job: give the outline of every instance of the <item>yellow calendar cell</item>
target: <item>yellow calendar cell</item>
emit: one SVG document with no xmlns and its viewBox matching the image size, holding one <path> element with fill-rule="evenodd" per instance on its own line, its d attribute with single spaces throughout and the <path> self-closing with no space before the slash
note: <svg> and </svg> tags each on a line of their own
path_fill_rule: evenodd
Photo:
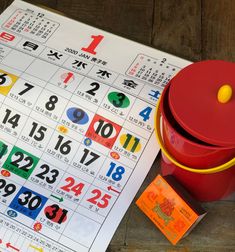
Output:
<svg viewBox="0 0 235 252">
<path fill-rule="evenodd" d="M 3 96 L 7 96 L 7 95 L 11 89 L 14 84 L 15 84 L 19 77 L 5 71 L 1 69 L 0 70 L 0 94 L 5 95 Z"/>
</svg>

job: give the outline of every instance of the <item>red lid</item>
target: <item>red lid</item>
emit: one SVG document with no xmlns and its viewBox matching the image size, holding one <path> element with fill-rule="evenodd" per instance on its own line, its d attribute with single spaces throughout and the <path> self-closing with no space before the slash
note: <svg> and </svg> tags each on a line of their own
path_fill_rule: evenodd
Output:
<svg viewBox="0 0 235 252">
<path fill-rule="evenodd" d="M 192 64 L 180 71 L 171 81 L 169 93 L 169 103 L 172 114 L 180 125 L 188 132 L 195 137 L 209 144 L 220 146 L 235 147 L 235 63 L 216 60 L 212 60 L 208 61 L 204 61 Z M 219 89 L 222 96 L 222 101 L 217 98 Z M 221 88 L 225 84 L 230 85 L 225 87 Z M 230 88 L 228 92 L 228 87 Z"/>
</svg>

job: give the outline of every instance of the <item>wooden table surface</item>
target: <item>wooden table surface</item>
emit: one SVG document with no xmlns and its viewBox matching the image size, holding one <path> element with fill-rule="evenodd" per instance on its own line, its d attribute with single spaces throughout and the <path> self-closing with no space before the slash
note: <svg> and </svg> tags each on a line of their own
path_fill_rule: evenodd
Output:
<svg viewBox="0 0 235 252">
<path fill-rule="evenodd" d="M 235 0 L 29 0 L 29 2 L 55 9 L 64 13 L 69 17 L 105 30 L 130 39 L 176 55 L 192 61 L 196 61 L 204 59 L 221 59 L 231 61 L 235 61 Z M 235 251 L 235 202 L 231 201 L 222 201 L 206 203 L 202 204 L 208 213 L 201 223 L 195 228 L 191 234 L 179 242 L 177 246 L 172 246 L 155 226 L 145 216 L 136 206 L 133 201 L 117 230 L 109 246 L 107 251 L 111 252 L 145 252 L 149 251 L 164 252 L 230 252 Z M 136 197 L 137 198 L 146 187 L 153 179 L 159 171 L 159 161 L 160 157 L 158 156 L 149 174 L 145 180 Z M 7 0 L 0 0 L 0 13 L 9 5 L 11 1 Z"/>
</svg>

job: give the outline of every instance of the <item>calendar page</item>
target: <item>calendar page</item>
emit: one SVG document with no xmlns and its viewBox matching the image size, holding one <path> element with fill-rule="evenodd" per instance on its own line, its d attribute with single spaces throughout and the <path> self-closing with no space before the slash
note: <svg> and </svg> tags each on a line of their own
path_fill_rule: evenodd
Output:
<svg viewBox="0 0 235 252">
<path fill-rule="evenodd" d="M 159 151 L 154 132 L 154 119 L 156 102 L 168 81 L 182 68 L 191 63 L 168 54 L 78 22 L 18 0 L 13 3 L 0 17 L 0 250 L 14 252 L 100 252 L 105 251 L 116 229 L 147 174 Z"/>
</svg>

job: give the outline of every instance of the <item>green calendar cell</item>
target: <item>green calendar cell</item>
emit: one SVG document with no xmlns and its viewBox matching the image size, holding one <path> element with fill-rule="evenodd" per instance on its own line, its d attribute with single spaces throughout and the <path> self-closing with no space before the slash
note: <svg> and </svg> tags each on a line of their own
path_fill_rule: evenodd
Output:
<svg viewBox="0 0 235 252">
<path fill-rule="evenodd" d="M 6 161 L 4 162 L 3 167 L 4 168 L 17 175 L 25 179 L 29 179 L 28 178 L 31 174 L 35 168 L 39 160 L 39 158 L 35 156 L 28 152 L 27 152 L 20 148 L 16 146 L 14 146 L 8 157 Z"/>
</svg>

